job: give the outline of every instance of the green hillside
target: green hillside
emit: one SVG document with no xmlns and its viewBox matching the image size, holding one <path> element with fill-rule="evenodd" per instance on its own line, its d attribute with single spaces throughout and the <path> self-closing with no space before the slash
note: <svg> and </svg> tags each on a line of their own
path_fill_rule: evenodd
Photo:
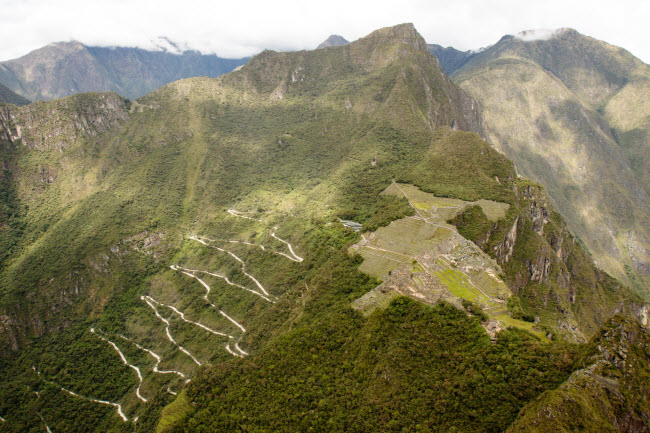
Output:
<svg viewBox="0 0 650 433">
<path fill-rule="evenodd" d="M 112 93 L 88 93 L 22 107 L 1 106 L 3 181 L 0 322 L 1 367 L 0 428 L 7 431 L 299 431 L 306 430 L 335 431 L 503 431 L 514 422 L 522 408 L 546 391 L 554 391 L 574 372 L 590 364 L 588 340 L 617 312 L 648 317 L 640 298 L 596 268 L 539 186 L 516 175 L 513 163 L 483 140 L 483 122 L 476 103 L 448 79 L 412 24 L 381 29 L 349 45 L 292 53 L 265 52 L 251 59 L 242 69 L 215 79 L 195 78 L 174 82 L 132 102 Z M 394 296 L 370 309 L 358 308 L 360 300 L 394 282 Z M 382 258 L 399 262 L 395 268 L 370 258 L 380 248 Z M 358 233 L 340 220 L 362 224 Z"/>
</svg>

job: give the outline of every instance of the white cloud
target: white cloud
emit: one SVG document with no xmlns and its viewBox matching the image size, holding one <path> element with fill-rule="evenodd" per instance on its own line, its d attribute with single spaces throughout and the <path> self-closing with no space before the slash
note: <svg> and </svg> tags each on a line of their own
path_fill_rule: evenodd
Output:
<svg viewBox="0 0 650 433">
<path fill-rule="evenodd" d="M 516 39 L 519 39 L 523 41 L 532 41 L 549 40 L 553 38 L 557 35 L 560 35 L 564 29 L 532 29 L 528 30 L 525 30 L 514 35 Z"/>
<path fill-rule="evenodd" d="M 188 0 L 182 1 L 148 0 L 0 0 L 0 59 L 4 60 L 17 57 L 50 42 L 75 39 L 91 45 L 117 45 L 155 48 L 155 39 L 164 36 L 193 48 L 227 57 L 240 57 L 254 54 L 266 48 L 280 50 L 311 49 L 332 33 L 340 34 L 351 41 L 377 28 L 412 21 L 428 42 L 454 46 L 465 50 L 492 44 L 505 34 L 515 34 L 527 29 L 570 27 L 586 34 L 626 48 L 646 62 L 650 61 L 649 31 L 645 21 L 650 15 L 650 2 L 634 0 L 602 1 L 530 0 L 526 2 L 519 0 L 443 0 L 381 0 L 367 1 L 335 0 L 315 3 L 293 0 L 259 1 Z"/>
</svg>

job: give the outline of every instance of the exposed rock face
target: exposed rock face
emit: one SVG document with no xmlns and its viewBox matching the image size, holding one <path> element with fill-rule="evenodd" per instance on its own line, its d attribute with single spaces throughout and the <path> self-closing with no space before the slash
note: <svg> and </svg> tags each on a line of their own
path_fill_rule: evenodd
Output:
<svg viewBox="0 0 650 433">
<path fill-rule="evenodd" d="M 529 210 L 533 223 L 533 230 L 540 235 L 543 235 L 544 230 L 544 226 L 549 220 L 549 204 L 546 195 L 539 186 L 534 186 L 527 186 L 523 189 L 522 194 L 523 199 L 527 201 L 529 205 Z"/>
<path fill-rule="evenodd" d="M 495 255 L 497 259 L 500 263 L 507 263 L 510 259 L 513 253 L 515 244 L 517 239 L 517 233 L 519 217 L 517 217 L 502 243 L 498 244 L 495 248 Z"/>
<path fill-rule="evenodd" d="M 128 108 L 125 99 L 114 93 L 78 95 L 58 100 L 48 104 L 38 103 L 23 107 L 14 107 L 0 104 L 0 138 L 11 142 L 42 150 L 55 148 L 60 151 L 68 145 L 83 137 L 92 137 L 118 126 L 124 121 L 128 119 Z"/>
<path fill-rule="evenodd" d="M 642 299 L 622 288 L 620 284 L 608 275 L 593 266 L 592 259 L 579 242 L 569 231 L 563 219 L 554 211 L 543 188 L 522 179 L 513 191 L 516 195 L 518 213 L 506 219 L 488 226 L 486 234 L 477 238 L 476 242 L 498 262 L 505 271 L 507 283 L 512 293 L 522 299 L 522 306 L 530 316 L 540 317 L 540 325 L 559 331 L 568 340 L 585 341 L 610 317 L 620 311 L 636 315 L 643 305 Z M 459 224 L 463 226 L 465 218 L 458 218 Z"/>
<path fill-rule="evenodd" d="M 14 333 L 13 324 L 12 318 L 6 315 L 0 315 L 0 347 L 9 347 L 14 351 L 18 349 L 18 339 Z"/>
</svg>

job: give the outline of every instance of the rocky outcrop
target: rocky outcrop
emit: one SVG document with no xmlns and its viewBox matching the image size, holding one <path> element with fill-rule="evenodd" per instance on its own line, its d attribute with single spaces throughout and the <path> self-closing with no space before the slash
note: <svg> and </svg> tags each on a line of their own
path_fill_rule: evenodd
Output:
<svg viewBox="0 0 650 433">
<path fill-rule="evenodd" d="M 47 102 L 40 102 L 21 107 L 0 106 L 0 137 L 17 144 L 40 150 L 55 149 L 61 151 L 68 145 L 82 138 L 94 137 L 116 127 L 129 118 L 127 101 L 115 93 L 89 93 Z"/>
<path fill-rule="evenodd" d="M 477 243 L 505 269 L 506 280 L 511 292 L 523 299 L 528 315 L 540 317 L 541 326 L 556 330 L 569 340 L 584 341 L 590 336 L 611 316 L 620 312 L 635 314 L 644 306 L 640 298 L 620 285 L 616 280 L 594 266 L 593 260 L 574 236 L 570 233 L 564 219 L 553 208 L 543 188 L 522 178 L 513 189 L 516 199 L 518 212 L 508 219 L 492 224 L 484 235 L 479 237 Z"/>
<path fill-rule="evenodd" d="M 549 208 L 548 199 L 545 193 L 540 186 L 534 185 L 527 185 L 522 189 L 521 194 L 522 199 L 528 203 L 528 210 L 533 222 L 533 230 L 540 235 L 543 235 L 544 230 L 544 226 L 549 220 L 550 213 Z"/>
<path fill-rule="evenodd" d="M 14 117 L 19 108 L 10 106 L 11 105 L 0 104 L 0 140 L 11 142 L 15 142 L 20 140 L 21 136 L 20 126 L 17 127 L 14 123 Z"/>
<path fill-rule="evenodd" d="M 517 239 L 517 233 L 519 217 L 517 217 L 514 222 L 511 228 L 508 232 L 503 241 L 494 247 L 495 257 L 499 263 L 505 263 L 509 261 L 513 253 L 515 244 Z"/>
<path fill-rule="evenodd" d="M 646 432 L 650 430 L 650 387 L 646 379 L 650 373 L 648 361 L 650 357 L 650 334 L 647 328 L 632 317 L 616 316 L 605 325 L 593 342 L 594 354 L 589 361 L 589 366 L 573 373 L 568 380 L 557 389 L 546 393 L 523 409 L 516 420 L 507 431 L 508 433 L 542 431 L 593 431 Z"/>
</svg>

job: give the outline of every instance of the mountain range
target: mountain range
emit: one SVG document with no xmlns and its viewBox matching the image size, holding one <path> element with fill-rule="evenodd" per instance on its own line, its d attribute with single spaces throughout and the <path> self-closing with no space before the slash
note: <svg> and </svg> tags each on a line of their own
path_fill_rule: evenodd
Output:
<svg viewBox="0 0 650 433">
<path fill-rule="evenodd" d="M 0 232 L 0 428 L 4 431 L 255 431 L 461 431 L 465 432 L 642 431 L 650 426 L 648 307 L 639 288 L 632 289 L 597 267 L 582 241 L 541 184 L 521 176 L 525 166 L 508 157 L 496 138 L 519 131 L 497 116 L 466 75 L 448 75 L 411 23 L 380 29 L 359 40 L 312 51 L 259 53 L 235 71 L 214 78 L 196 77 L 173 81 L 135 100 L 114 92 L 88 92 L 22 106 L 0 103 Z M 460 73 L 490 54 L 490 47 L 465 62 Z"/>
<path fill-rule="evenodd" d="M 17 59 L 0 62 L 0 83 L 22 96 L 32 101 L 58 98 L 78 93 L 93 91 L 112 91 L 129 98 L 137 98 L 167 83 L 184 78 L 199 76 L 216 77 L 224 73 L 229 72 L 245 63 L 247 59 L 226 59 L 213 55 L 205 55 L 195 51 L 184 51 L 166 39 L 165 50 L 153 51 L 137 48 L 88 46 L 76 41 L 54 43 L 31 52 Z"/>
</svg>

